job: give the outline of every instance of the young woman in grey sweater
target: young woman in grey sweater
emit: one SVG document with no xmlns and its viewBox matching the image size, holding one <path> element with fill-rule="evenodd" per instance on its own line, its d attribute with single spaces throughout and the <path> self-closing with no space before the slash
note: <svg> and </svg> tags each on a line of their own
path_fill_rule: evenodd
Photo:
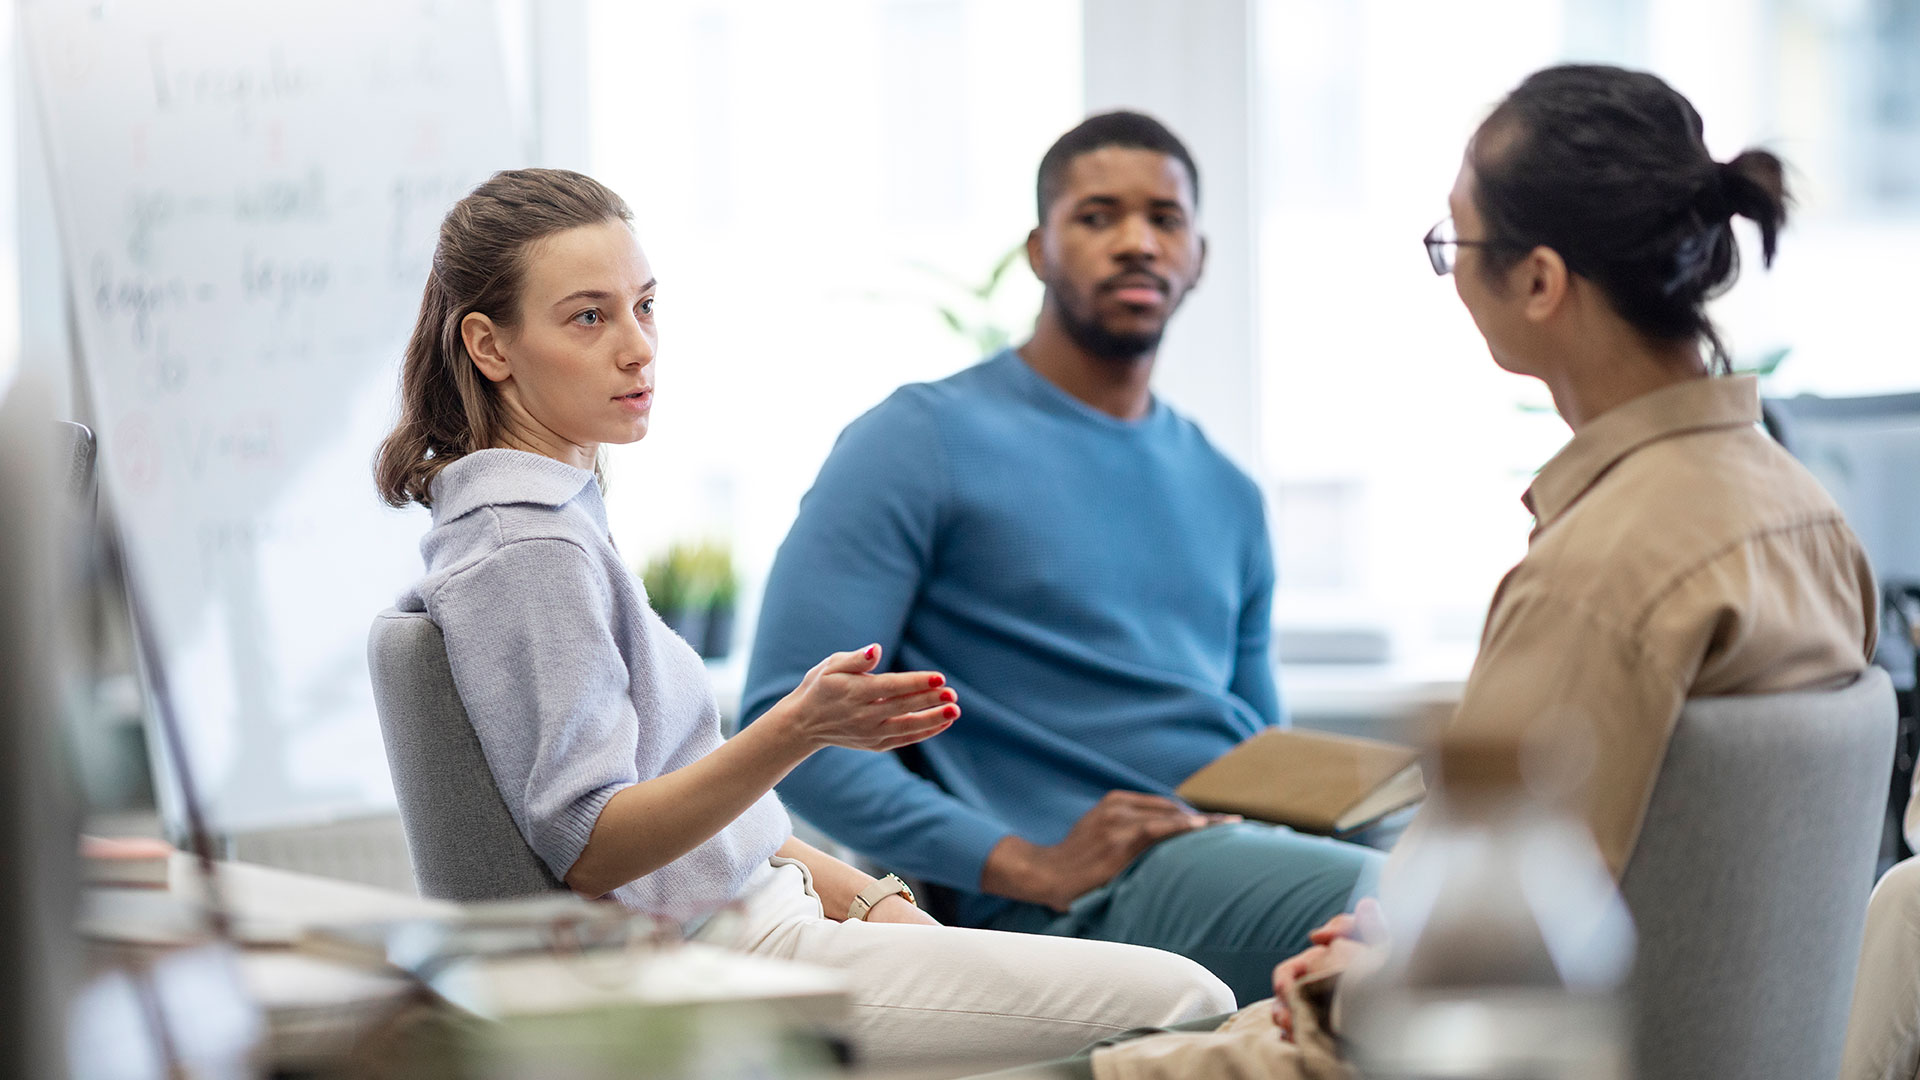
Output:
<svg viewBox="0 0 1920 1080">
<path fill-rule="evenodd" d="M 883 752 L 937 735 L 960 717 L 959 702 L 937 672 L 884 672 L 877 645 L 827 656 L 792 694 L 739 734 L 725 740 L 702 662 L 657 616 L 610 541 L 598 477 L 598 448 L 644 438 L 654 402 L 656 280 L 618 196 L 588 177 L 556 169 L 501 172 L 460 201 L 445 218 L 402 374 L 400 420 L 379 451 L 375 478 L 386 502 L 428 506 L 433 524 L 421 544 L 427 572 L 400 605 L 430 615 L 445 637 L 452 674 L 505 802 L 530 846 L 572 890 L 694 925 L 696 937 L 718 935 L 704 916 L 736 903 L 746 918 L 733 943 L 755 952 L 844 969 L 854 1001 L 845 1031 L 865 1060 L 889 1063 L 1049 1057 L 1126 1028 L 1180 1022 L 1231 1008 L 1227 988 L 1191 960 L 1135 946 L 940 927 L 893 878 L 875 878 L 798 840 L 772 787 L 809 754 L 828 745 Z"/>
</svg>

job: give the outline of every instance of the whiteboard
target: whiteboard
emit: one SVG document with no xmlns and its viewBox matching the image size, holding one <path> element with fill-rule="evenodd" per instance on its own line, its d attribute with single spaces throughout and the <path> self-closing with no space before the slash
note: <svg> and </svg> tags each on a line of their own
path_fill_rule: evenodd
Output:
<svg viewBox="0 0 1920 1080">
<path fill-rule="evenodd" d="M 456 199 L 494 170 L 518 164 L 491 0 L 342 0 L 298 4 L 196 0 L 25 4 L 23 20 L 105 489 L 185 728 L 188 753 L 213 826 L 229 833 L 391 811 L 393 800 L 364 655 L 370 620 L 419 575 L 424 513 L 388 510 L 373 493 L 370 457 L 394 418 L 399 360 L 417 308 L 440 218 Z"/>
</svg>

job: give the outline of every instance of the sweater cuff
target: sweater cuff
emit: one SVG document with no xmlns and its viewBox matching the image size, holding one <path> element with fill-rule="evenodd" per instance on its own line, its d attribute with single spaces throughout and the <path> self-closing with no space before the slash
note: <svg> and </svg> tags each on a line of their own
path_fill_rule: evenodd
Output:
<svg viewBox="0 0 1920 1080">
<path fill-rule="evenodd" d="M 535 847 L 556 878 L 564 882 L 567 874 L 583 852 L 598 818 L 613 795 L 629 785 L 615 782 L 580 796 L 541 825 L 541 837 Z"/>
<path fill-rule="evenodd" d="M 994 847 L 1013 832 L 999 822 L 986 817 L 967 814 L 957 816 L 928 840 L 924 850 L 926 862 L 938 871 L 919 874 L 941 885 L 977 893 L 986 860 Z"/>
</svg>

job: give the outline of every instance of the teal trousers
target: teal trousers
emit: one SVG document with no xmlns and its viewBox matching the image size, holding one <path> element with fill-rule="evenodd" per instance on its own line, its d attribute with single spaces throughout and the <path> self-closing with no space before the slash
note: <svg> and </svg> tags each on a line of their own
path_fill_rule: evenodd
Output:
<svg viewBox="0 0 1920 1080">
<path fill-rule="evenodd" d="M 1015 904 L 987 924 L 992 929 L 1096 939 L 1145 945 L 1185 955 L 1211 970 L 1233 990 L 1241 1006 L 1271 996 L 1273 967 L 1310 946 L 1309 932 L 1374 892 L 1384 856 L 1380 852 L 1351 843 L 1297 833 L 1287 828 L 1251 823 L 1214 826 L 1172 837 L 1147 850 L 1108 884 L 1081 897 L 1064 915 L 1037 904 Z"/>
</svg>

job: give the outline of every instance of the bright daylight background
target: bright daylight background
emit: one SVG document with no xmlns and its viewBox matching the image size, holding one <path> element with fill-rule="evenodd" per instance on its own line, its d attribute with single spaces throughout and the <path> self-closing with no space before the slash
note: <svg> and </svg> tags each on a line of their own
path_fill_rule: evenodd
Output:
<svg viewBox="0 0 1920 1080">
<path fill-rule="evenodd" d="M 1651 68 L 1696 102 L 1717 157 L 1760 143 L 1789 159 L 1800 204 L 1774 274 L 1749 257 L 1746 278 L 1716 309 L 1739 367 L 1789 349 L 1767 392 L 1876 393 L 1920 388 L 1919 344 L 1907 325 L 1920 273 L 1920 0 L 1449 0 L 1269 0 L 1258 7 L 1256 101 L 1261 367 L 1259 439 L 1282 565 L 1279 619 L 1300 659 L 1320 655 L 1316 639 L 1343 630 L 1407 681 L 1463 675 L 1492 586 L 1523 550 L 1529 523 L 1518 496 L 1566 435 L 1537 384 L 1495 370 L 1447 281 L 1433 277 L 1416 241 L 1441 214 L 1465 139 L 1497 98 L 1533 68 L 1572 58 Z M 973 362 L 980 350 L 941 319 L 1031 227 L 1033 170 L 1046 146 L 1082 115 L 1081 5 L 1070 0 L 868 0 L 819 8 L 721 0 L 655 6 L 600 0 L 592 7 L 592 168 L 631 200 L 662 286 L 660 400 L 652 436 L 615 454 L 610 502 L 616 536 L 635 561 L 677 539 L 731 539 L 744 577 L 740 638 L 750 635 L 765 568 L 840 427 L 903 382 L 939 377 Z M 1039 295 L 1022 263 L 981 316 L 1023 337 Z"/>
<path fill-rule="evenodd" d="M 608 504 L 616 539 L 635 562 L 678 539 L 730 539 L 743 576 L 740 634 L 750 635 L 764 574 L 803 494 L 842 427 L 902 383 L 943 377 L 977 359 L 979 348 L 944 323 L 939 308 L 1015 328 L 1031 322 L 1040 287 L 1024 269 L 1010 273 L 993 309 L 976 311 L 970 293 L 1032 225 L 1032 169 L 1055 137 L 1080 119 L 1078 4 L 1013 0 L 958 3 L 876 2 L 840 5 L 830 19 L 811 6 L 758 3 L 633 4 L 604 0 L 593 7 L 591 170 L 631 202 L 643 245 L 659 279 L 661 343 L 655 417 L 645 442 L 612 450 Z"/>
<path fill-rule="evenodd" d="M 1910 328 L 1920 277 L 1920 0 L 848 0 L 805 6 L 770 0 L 498 0 L 510 116 L 499 118 L 501 164 L 530 160 L 587 168 L 627 196 L 662 286 L 659 404 L 650 437 L 610 455 L 613 535 L 636 567 L 676 542 L 718 541 L 730 548 L 741 579 L 732 658 L 712 667 L 722 705 L 736 700 L 767 569 L 803 495 L 842 427 L 904 382 L 942 377 L 977 361 L 995 336 L 1023 340 L 1041 292 L 1019 259 L 984 300 L 977 294 L 1033 224 L 1033 173 L 1046 147 L 1094 105 L 1162 103 L 1199 155 L 1214 265 L 1169 337 L 1160 385 L 1256 473 L 1268 494 L 1281 574 L 1276 615 L 1283 687 L 1302 722 L 1399 738 L 1467 672 L 1490 591 L 1526 546 L 1521 491 L 1567 436 L 1539 386 L 1495 369 L 1447 280 L 1433 277 L 1417 240 L 1441 215 L 1466 138 L 1497 99 L 1530 71 L 1566 58 L 1653 69 L 1697 103 L 1716 156 L 1763 144 L 1789 159 L 1799 204 L 1772 274 L 1755 259 L 1715 313 L 1741 367 L 1785 356 L 1765 386 L 1774 395 L 1920 391 L 1920 341 Z M 67 295 L 39 134 L 26 105 L 0 109 L 0 201 L 23 208 L 0 222 L 0 390 L 20 368 L 63 382 L 71 372 Z M 320 835 L 291 828 L 238 835 L 235 857 L 407 888 L 412 875 L 389 807 Z M 112 810 L 149 806 L 140 690 L 124 628 L 103 647 L 96 788 Z M 334 630 L 357 642 L 359 612 Z M 101 626 L 125 626 L 104 597 Z"/>
</svg>

